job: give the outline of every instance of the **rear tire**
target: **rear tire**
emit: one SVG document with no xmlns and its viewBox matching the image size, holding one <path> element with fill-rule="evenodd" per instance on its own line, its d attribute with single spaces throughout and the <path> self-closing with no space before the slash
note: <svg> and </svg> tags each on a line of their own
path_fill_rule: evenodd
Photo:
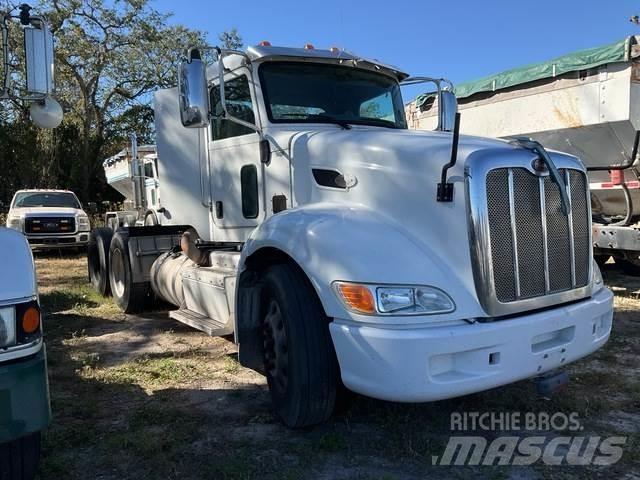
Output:
<svg viewBox="0 0 640 480">
<path fill-rule="evenodd" d="M 34 478 L 38 467 L 40 454 L 41 436 L 40 431 L 10 442 L 6 443 L 0 445 L 0 480 L 30 480 Z"/>
<path fill-rule="evenodd" d="M 88 273 L 90 282 L 97 291 L 103 296 L 108 296 L 110 293 L 109 268 L 109 251 L 113 233 L 112 229 L 106 228 L 97 228 L 91 232 L 87 249 Z"/>
<path fill-rule="evenodd" d="M 118 306 L 126 313 L 138 313 L 144 310 L 148 303 L 149 299 L 150 286 L 148 282 L 134 283 L 129 259 L 128 240 L 128 236 L 127 232 L 122 230 L 115 233 L 112 238 L 109 253 L 109 274 L 110 286 L 113 297 Z"/>
<path fill-rule="evenodd" d="M 339 369 L 328 326 L 329 320 L 325 315 L 315 292 L 305 275 L 296 266 L 280 264 L 269 267 L 263 278 L 261 321 L 264 350 L 264 366 L 275 411 L 286 425 L 293 428 L 306 427 L 326 421 L 333 413 L 339 381 Z"/>
</svg>

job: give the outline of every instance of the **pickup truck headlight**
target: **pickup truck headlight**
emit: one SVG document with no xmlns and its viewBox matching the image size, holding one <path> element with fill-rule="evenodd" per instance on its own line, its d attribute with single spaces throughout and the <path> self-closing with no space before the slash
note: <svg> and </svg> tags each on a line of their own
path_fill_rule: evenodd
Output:
<svg viewBox="0 0 640 480">
<path fill-rule="evenodd" d="M 429 315 L 447 313 L 455 311 L 455 305 L 453 301 L 444 291 L 432 286 L 410 285 L 395 286 L 387 285 L 380 285 L 358 284 L 346 282 L 334 282 L 334 288 L 338 297 L 347 309 L 356 313 L 371 315 Z"/>
<path fill-rule="evenodd" d="M 16 332 L 15 309 L 12 305 L 9 307 L 0 307 L 0 348 L 6 348 L 15 345 L 16 341 Z"/>
<path fill-rule="evenodd" d="M 9 216 L 7 220 L 7 227 L 10 228 L 20 231 L 22 231 L 22 221 L 20 217 L 18 216 Z"/>
<path fill-rule="evenodd" d="M 88 216 L 85 214 L 81 214 L 77 216 L 78 231 L 89 231 L 90 229 L 90 224 Z"/>
</svg>

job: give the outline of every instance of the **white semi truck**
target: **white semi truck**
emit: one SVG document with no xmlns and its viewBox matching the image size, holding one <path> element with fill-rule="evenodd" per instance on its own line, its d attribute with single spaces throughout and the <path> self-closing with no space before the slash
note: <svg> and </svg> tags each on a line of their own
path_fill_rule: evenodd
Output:
<svg viewBox="0 0 640 480">
<path fill-rule="evenodd" d="M 242 365 L 266 374 L 276 413 L 290 427 L 319 423 L 331 415 L 340 381 L 351 390 L 380 399 L 405 402 L 423 402 L 464 395 L 553 371 L 600 348 L 608 340 L 612 322 L 612 294 L 604 285 L 592 256 L 589 190 L 584 165 L 574 156 L 547 152 L 539 143 L 518 143 L 459 136 L 455 99 L 446 80 L 434 80 L 440 104 L 436 132 L 408 130 L 400 86 L 431 79 L 409 76 L 398 68 L 335 49 L 275 47 L 265 42 L 244 52 L 214 49 L 218 61 L 207 69 L 197 49 L 190 49 L 179 70 L 179 87 L 155 93 L 158 165 L 164 209 L 160 225 L 96 230 L 92 235 L 98 247 L 88 259 L 97 287 L 110 291 L 125 312 L 140 311 L 154 296 L 176 306 L 168 315 L 212 335 L 234 335 Z"/>
<path fill-rule="evenodd" d="M 157 171 L 157 157 L 155 145 L 144 145 L 138 146 L 136 135 L 131 134 L 131 146 L 106 159 L 103 163 L 107 183 L 124 197 L 125 210 L 112 211 L 105 213 L 105 224 L 114 230 L 122 226 L 149 225 L 157 225 L 162 212 L 159 193 L 159 181 Z"/>
<path fill-rule="evenodd" d="M 602 263 L 612 256 L 629 273 L 640 275 L 640 170 L 639 166 L 640 120 L 640 36 L 631 36 L 612 44 L 573 53 L 541 63 L 516 68 L 456 86 L 456 91 L 462 115 L 461 130 L 465 134 L 505 138 L 522 136 L 539 141 L 547 147 L 579 156 L 589 170 L 593 223 L 593 240 L 596 259 Z M 430 129 L 436 127 L 437 117 L 432 94 L 420 96 L 406 108 L 411 128 Z"/>
</svg>

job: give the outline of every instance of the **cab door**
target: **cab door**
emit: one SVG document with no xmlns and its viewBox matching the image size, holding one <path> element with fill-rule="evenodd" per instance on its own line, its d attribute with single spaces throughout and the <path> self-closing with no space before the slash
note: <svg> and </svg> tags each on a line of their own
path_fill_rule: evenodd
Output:
<svg viewBox="0 0 640 480">
<path fill-rule="evenodd" d="M 221 241 L 244 241 L 260 221 L 264 209 L 262 197 L 262 181 L 259 144 L 260 138 L 257 132 L 245 126 L 224 118 L 220 97 L 220 89 L 216 82 L 210 89 L 210 103 L 213 116 L 210 127 L 209 156 L 211 177 L 212 213 L 215 228 L 214 239 Z M 243 67 L 225 75 L 225 98 L 227 109 L 231 115 L 253 124 L 256 123 L 255 102 L 249 71 Z"/>
</svg>

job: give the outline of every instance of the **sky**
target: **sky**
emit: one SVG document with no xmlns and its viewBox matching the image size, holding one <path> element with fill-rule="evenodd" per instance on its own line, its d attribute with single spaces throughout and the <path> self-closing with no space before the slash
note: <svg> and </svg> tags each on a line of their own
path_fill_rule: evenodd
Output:
<svg viewBox="0 0 640 480">
<path fill-rule="evenodd" d="M 534 1 L 502 0 L 487 1 L 375 0 L 321 0 L 264 0 L 260 1 L 248 0 L 219 2 L 208 0 L 153 0 L 152 4 L 160 11 L 175 13 L 170 21 L 208 32 L 210 44 L 217 44 L 220 31 L 236 26 L 246 45 L 254 45 L 265 39 L 278 46 L 303 46 L 310 42 L 317 48 L 340 47 L 360 55 L 392 64 L 413 75 L 444 77 L 458 83 L 535 62 L 547 60 L 566 53 L 611 43 L 633 34 L 640 34 L 640 27 L 628 21 L 632 15 L 640 15 L 640 0 L 538 0 Z"/>
</svg>

